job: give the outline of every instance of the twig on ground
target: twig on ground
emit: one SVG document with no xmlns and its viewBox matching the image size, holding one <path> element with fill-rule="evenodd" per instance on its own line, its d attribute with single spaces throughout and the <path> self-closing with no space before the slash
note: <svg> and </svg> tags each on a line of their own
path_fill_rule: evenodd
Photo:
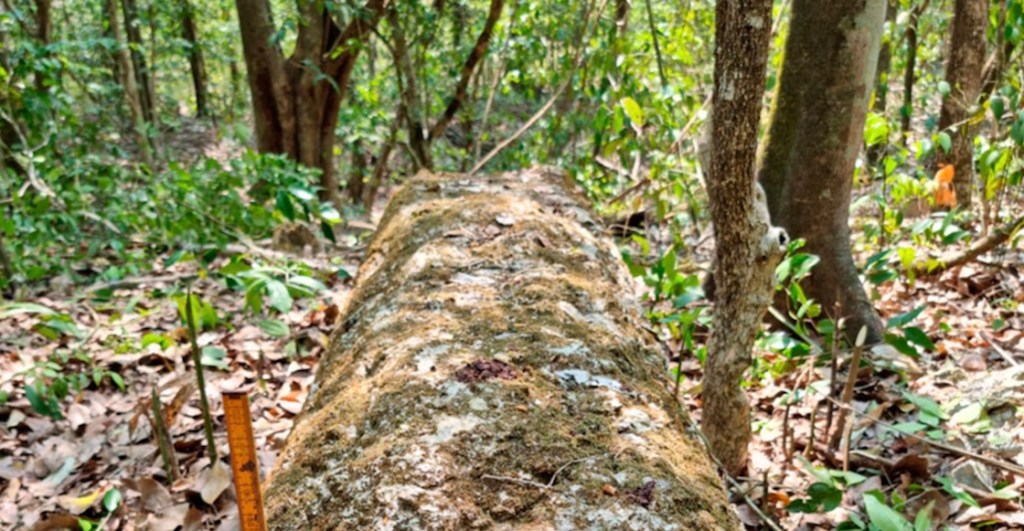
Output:
<svg viewBox="0 0 1024 531">
<path fill-rule="evenodd" d="M 1000 346 L 998 344 L 995 339 L 983 331 L 980 331 L 981 337 L 987 341 L 996 353 L 1000 355 L 1005 360 L 1012 365 L 1016 367 L 1020 363 L 1008 352 Z"/>
<path fill-rule="evenodd" d="M 1008 241 L 1012 235 L 1024 226 L 1024 215 L 995 229 L 990 235 L 976 242 L 966 249 L 959 252 L 946 254 L 938 259 L 938 264 L 931 269 L 926 262 L 913 266 L 913 273 L 918 276 L 933 276 L 958 266 L 963 265 L 974 260 Z"/>
</svg>

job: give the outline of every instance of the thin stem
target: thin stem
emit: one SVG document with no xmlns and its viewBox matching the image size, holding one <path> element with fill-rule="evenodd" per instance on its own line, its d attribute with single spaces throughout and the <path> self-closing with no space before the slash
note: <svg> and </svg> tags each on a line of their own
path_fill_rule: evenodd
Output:
<svg viewBox="0 0 1024 531">
<path fill-rule="evenodd" d="M 201 361 L 201 355 L 197 340 L 197 332 L 194 315 L 191 288 L 188 288 L 185 309 L 186 317 L 191 343 L 191 351 L 201 400 L 200 405 L 204 423 L 204 428 L 208 449 L 208 454 L 212 463 L 217 461 L 217 450 L 213 434 L 213 424 L 206 393 L 204 372 Z"/>
</svg>

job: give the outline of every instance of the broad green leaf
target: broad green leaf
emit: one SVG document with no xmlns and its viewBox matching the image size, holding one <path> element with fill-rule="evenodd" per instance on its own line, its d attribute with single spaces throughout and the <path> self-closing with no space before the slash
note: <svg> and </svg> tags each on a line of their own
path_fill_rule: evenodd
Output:
<svg viewBox="0 0 1024 531">
<path fill-rule="evenodd" d="M 120 505 L 122 500 L 122 493 L 116 488 L 112 488 L 106 492 L 103 498 L 103 505 L 107 512 L 110 513 L 114 512 Z"/>
<path fill-rule="evenodd" d="M 264 319 L 259 321 L 258 325 L 261 330 L 268 335 L 275 338 L 283 338 L 288 336 L 290 332 L 288 325 L 280 320 L 268 319 Z"/>
<path fill-rule="evenodd" d="M 912 529 L 910 522 L 905 518 L 887 505 L 875 497 L 869 494 L 864 494 L 864 498 L 865 509 L 867 513 L 870 523 L 881 531 L 908 531 Z"/>
<path fill-rule="evenodd" d="M 270 306 L 281 313 L 287 312 L 291 310 L 293 303 L 293 299 L 289 293 L 286 285 L 279 281 L 275 280 L 268 280 L 266 286 L 270 300 Z"/>
<path fill-rule="evenodd" d="M 644 112 L 638 103 L 633 98 L 626 96 L 620 102 L 626 114 L 635 127 L 640 128 L 644 127 Z"/>
</svg>

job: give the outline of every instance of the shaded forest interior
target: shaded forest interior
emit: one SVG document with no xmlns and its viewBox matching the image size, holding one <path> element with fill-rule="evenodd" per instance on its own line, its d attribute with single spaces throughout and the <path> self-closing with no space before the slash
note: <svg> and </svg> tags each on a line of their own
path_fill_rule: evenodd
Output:
<svg viewBox="0 0 1024 531">
<path fill-rule="evenodd" d="M 270 527 L 383 527 L 397 520 L 417 528 L 553 525 L 598 528 L 656 528 L 843 529 L 1022 528 L 1024 360 L 1024 101 L 1024 0 L 697 0 L 681 4 L 651 0 L 208 0 L 0 0 L 0 527 L 16 529 L 235 529 L 243 496 L 233 486 L 222 391 L 244 391 L 250 400 L 256 456 L 268 489 Z M 436 467 L 415 479 L 390 470 L 356 491 L 329 481 L 314 447 L 347 442 L 330 464 L 353 481 L 378 465 Z M 289 481 L 305 482 L 304 505 L 279 493 Z M 347 519 L 316 521 L 316 507 L 329 507 Z M 421 326 L 411 331 L 393 322 L 405 313 Z M 423 453 L 419 461 L 388 460 L 404 451 Z M 341 405 L 369 398 L 358 416 Z M 422 401 L 397 392 L 408 380 Z"/>
</svg>

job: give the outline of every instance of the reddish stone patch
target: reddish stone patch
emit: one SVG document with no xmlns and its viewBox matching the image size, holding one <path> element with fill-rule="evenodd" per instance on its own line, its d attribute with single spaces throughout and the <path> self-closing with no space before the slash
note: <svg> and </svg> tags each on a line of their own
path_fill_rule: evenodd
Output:
<svg viewBox="0 0 1024 531">
<path fill-rule="evenodd" d="M 635 503 L 647 509 L 654 501 L 655 487 L 655 481 L 649 480 L 640 487 L 625 494 L 626 498 Z"/>
<path fill-rule="evenodd" d="M 456 377 L 460 382 L 467 383 L 474 383 L 497 378 L 505 380 L 515 379 L 518 375 L 514 367 L 502 361 L 490 359 L 479 359 L 464 366 L 456 372 Z"/>
</svg>

